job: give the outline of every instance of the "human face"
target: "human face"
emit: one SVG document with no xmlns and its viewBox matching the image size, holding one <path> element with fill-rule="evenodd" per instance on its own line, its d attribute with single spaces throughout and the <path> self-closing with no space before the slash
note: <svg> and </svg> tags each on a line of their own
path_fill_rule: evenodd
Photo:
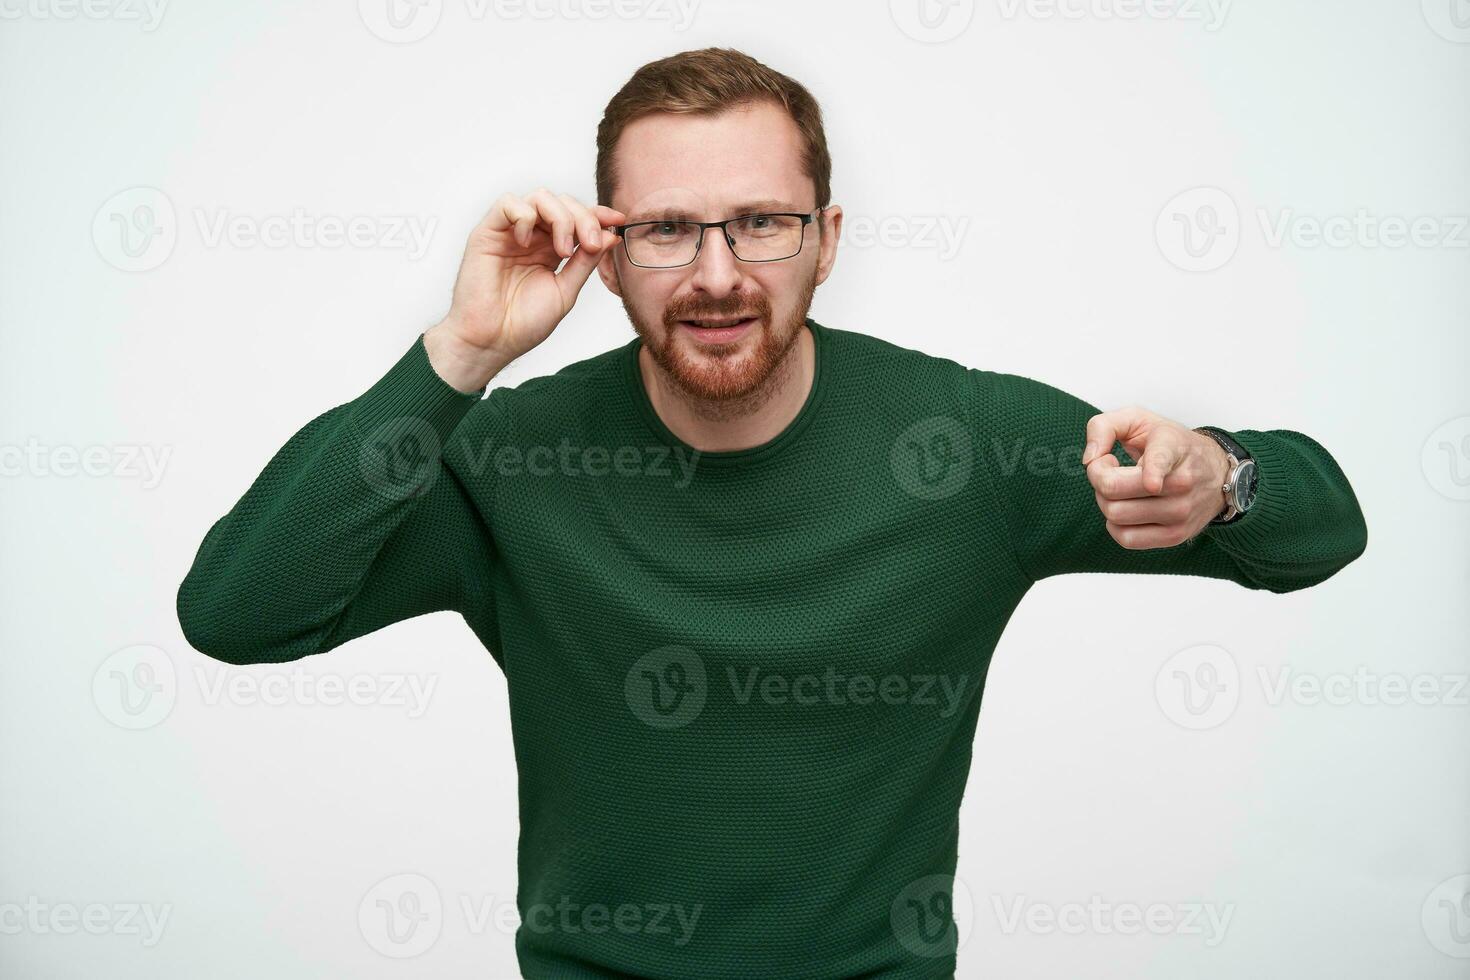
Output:
<svg viewBox="0 0 1470 980">
<path fill-rule="evenodd" d="M 801 253 L 773 263 L 738 261 L 718 229 L 708 229 L 695 262 L 673 269 L 633 267 L 621 246 L 609 250 L 598 266 L 603 283 L 622 300 L 628 317 L 656 363 L 679 389 L 694 400 L 725 401 L 746 398 L 765 386 L 795 346 L 817 286 L 827 278 L 835 258 L 842 209 L 832 205 L 805 227 Z M 801 171 L 801 135 L 790 115 L 775 103 L 763 102 L 710 115 L 659 113 L 637 119 L 625 129 L 615 150 L 618 179 L 611 206 L 627 215 L 627 223 L 673 217 L 711 221 L 759 211 L 814 212 L 814 182 Z M 703 329 L 690 321 L 726 319 L 744 317 L 744 322 L 727 329 Z"/>
</svg>

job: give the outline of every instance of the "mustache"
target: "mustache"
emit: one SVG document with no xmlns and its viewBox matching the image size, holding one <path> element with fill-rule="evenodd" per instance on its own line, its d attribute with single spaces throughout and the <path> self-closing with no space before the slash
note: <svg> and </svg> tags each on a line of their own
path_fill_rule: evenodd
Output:
<svg viewBox="0 0 1470 980">
<path fill-rule="evenodd" d="M 726 297 L 726 301 L 696 306 L 682 305 L 668 308 L 665 312 L 665 322 L 671 325 L 682 320 L 711 319 L 720 319 L 736 317 L 749 317 L 770 318 L 770 304 L 762 298 Z"/>
</svg>

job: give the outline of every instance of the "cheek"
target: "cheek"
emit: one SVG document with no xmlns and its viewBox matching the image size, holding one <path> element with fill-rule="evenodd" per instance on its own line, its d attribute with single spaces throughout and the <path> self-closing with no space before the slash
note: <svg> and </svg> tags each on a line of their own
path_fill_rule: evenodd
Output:
<svg viewBox="0 0 1470 980">
<path fill-rule="evenodd" d="M 773 310 L 779 310 L 791 302 L 797 292 L 802 276 L 806 270 L 797 266 L 793 263 L 783 262 L 755 268 L 748 275 L 751 281 L 748 287 L 751 292 L 762 295 Z"/>
<path fill-rule="evenodd" d="M 638 310 L 648 317 L 659 319 L 678 287 L 678 280 L 671 277 L 641 275 L 631 277 L 625 276 L 623 280 L 624 297 Z"/>
</svg>

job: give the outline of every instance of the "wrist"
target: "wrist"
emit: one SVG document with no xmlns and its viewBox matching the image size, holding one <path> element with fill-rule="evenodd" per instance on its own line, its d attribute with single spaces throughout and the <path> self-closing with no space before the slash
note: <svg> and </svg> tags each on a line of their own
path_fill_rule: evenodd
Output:
<svg viewBox="0 0 1470 980">
<path fill-rule="evenodd" d="M 1210 477 L 1218 495 L 1219 509 L 1215 516 L 1222 516 L 1228 508 L 1228 502 L 1224 491 L 1231 469 L 1230 457 L 1223 447 L 1210 436 L 1200 433 L 1200 437 L 1206 445 L 1204 451 L 1210 464 Z"/>
<path fill-rule="evenodd" d="M 463 342 L 450 317 L 446 317 L 423 334 L 423 343 L 431 365 L 443 381 L 462 393 L 468 394 L 483 390 L 509 361 L 495 352 Z"/>
<path fill-rule="evenodd" d="M 1215 484 L 1222 492 L 1222 510 L 1209 522 L 1213 525 L 1235 524 L 1253 504 L 1256 495 L 1258 476 L 1255 462 L 1250 452 L 1228 432 L 1215 426 L 1198 426 L 1193 430 L 1216 444 L 1219 455 L 1224 457 L 1224 467 L 1215 469 L 1217 474 L 1223 472 Z"/>
</svg>

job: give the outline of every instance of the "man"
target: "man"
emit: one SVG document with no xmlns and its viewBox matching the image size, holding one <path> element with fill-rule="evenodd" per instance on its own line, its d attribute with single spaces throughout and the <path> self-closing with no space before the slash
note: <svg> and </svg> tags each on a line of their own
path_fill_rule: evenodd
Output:
<svg viewBox="0 0 1470 980">
<path fill-rule="evenodd" d="M 1281 593 L 1323 582 L 1365 550 L 1365 521 L 1344 474 L 1320 445 L 1296 431 L 1197 430 L 1134 406 L 1109 413 L 1037 380 L 967 367 L 814 321 L 808 306 L 835 263 L 843 211 L 830 203 L 830 163 L 817 104 L 801 85 L 736 51 L 706 48 L 644 65 L 611 101 L 598 131 L 597 206 L 546 190 L 501 197 L 470 236 L 448 311 L 364 394 L 313 419 L 279 451 L 243 497 L 207 534 L 177 597 L 187 640 L 213 658 L 240 664 L 292 661 L 424 612 L 458 610 L 507 675 L 521 813 L 518 958 L 525 977 L 934 977 L 953 975 L 957 934 L 949 910 L 961 803 L 988 661 L 1007 619 L 1034 581 L 1065 572 L 1187 573 Z M 594 270 L 624 304 L 637 336 L 621 347 L 480 399 L 498 371 L 548 337 Z"/>
</svg>

